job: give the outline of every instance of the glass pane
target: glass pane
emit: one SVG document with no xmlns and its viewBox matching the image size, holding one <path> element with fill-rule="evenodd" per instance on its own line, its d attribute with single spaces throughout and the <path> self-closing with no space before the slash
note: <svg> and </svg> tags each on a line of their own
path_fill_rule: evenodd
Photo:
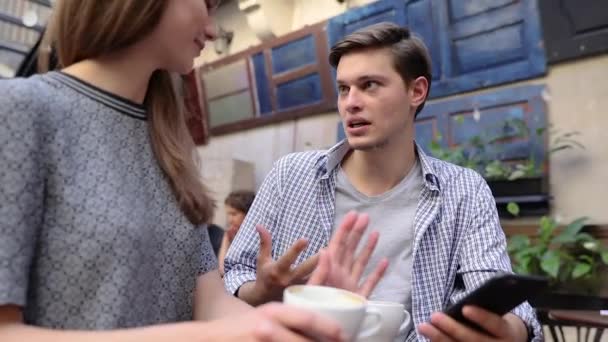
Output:
<svg viewBox="0 0 608 342">
<path fill-rule="evenodd" d="M 254 110 L 249 89 L 236 94 L 227 96 L 208 102 L 209 112 L 210 127 L 216 127 L 220 125 L 248 119 L 254 117 Z"/>
<path fill-rule="evenodd" d="M 205 91 L 207 99 L 211 99 L 241 90 L 249 89 L 249 81 L 246 64 L 246 60 L 241 60 L 205 73 L 202 77 L 205 85 Z"/>
<path fill-rule="evenodd" d="M 311 35 L 305 37 L 279 46 L 272 49 L 272 59 L 273 73 L 275 74 L 280 73 L 312 64 L 316 64 L 317 60 L 315 42 L 313 36 Z"/>
</svg>

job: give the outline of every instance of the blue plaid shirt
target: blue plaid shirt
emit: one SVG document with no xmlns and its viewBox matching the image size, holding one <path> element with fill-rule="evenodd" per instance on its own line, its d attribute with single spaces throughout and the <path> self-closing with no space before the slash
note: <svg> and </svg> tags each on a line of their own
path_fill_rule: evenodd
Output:
<svg viewBox="0 0 608 342">
<path fill-rule="evenodd" d="M 425 155 L 421 148 L 417 147 L 418 158 L 421 165 L 424 181 L 414 221 L 415 236 L 413 249 L 412 290 L 412 314 L 415 326 L 429 321 L 432 313 L 443 309 L 500 272 L 511 272 L 511 264 L 507 253 L 505 236 L 500 224 L 493 196 L 484 179 L 475 171 L 457 166 Z M 225 287 L 233 294 L 242 284 L 256 280 L 256 260 L 259 248 L 259 238 L 254 226 L 263 224 L 272 234 L 272 255 L 275 260 L 286 252 L 293 243 L 300 238 L 308 239 L 309 245 L 296 262 L 301 263 L 327 245 L 332 234 L 334 221 L 337 167 L 349 149 L 348 143 L 342 141 L 327 151 L 314 151 L 290 154 L 278 160 L 263 183 L 247 216 L 228 252 L 225 261 Z M 531 341 L 543 341 L 542 330 L 531 307 L 526 302 L 512 311 L 527 324 Z M 418 336 L 412 330 L 406 341 L 412 341 Z"/>
</svg>

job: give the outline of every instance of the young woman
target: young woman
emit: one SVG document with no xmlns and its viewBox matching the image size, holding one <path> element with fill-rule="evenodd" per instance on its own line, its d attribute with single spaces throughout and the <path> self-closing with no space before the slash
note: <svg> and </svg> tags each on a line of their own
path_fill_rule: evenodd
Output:
<svg viewBox="0 0 608 342">
<path fill-rule="evenodd" d="M 225 206 L 227 229 L 223 236 L 221 246 L 218 254 L 219 270 L 220 273 L 223 277 L 224 271 L 224 260 L 229 247 L 245 218 L 255 198 L 255 193 L 251 191 L 240 190 L 231 192 L 225 199 Z"/>
<path fill-rule="evenodd" d="M 22 79 L 0 81 L 0 275 L 0 336 L 2 341 L 307 341 L 298 331 L 318 339 L 340 340 L 340 330 L 334 323 L 277 303 L 253 309 L 225 293 L 205 227 L 212 214 L 213 204 L 199 178 L 194 149 L 170 72 L 186 73 L 191 70 L 194 58 L 216 34 L 211 16 L 216 0 L 57 0 L 44 47 L 54 46 L 61 70 Z M 309 281 L 348 288 L 359 281 L 351 276 L 352 258 L 362 230 L 367 224 L 365 216 L 349 215 L 324 253 Z M 204 322 L 191 322 L 194 317 Z"/>
</svg>

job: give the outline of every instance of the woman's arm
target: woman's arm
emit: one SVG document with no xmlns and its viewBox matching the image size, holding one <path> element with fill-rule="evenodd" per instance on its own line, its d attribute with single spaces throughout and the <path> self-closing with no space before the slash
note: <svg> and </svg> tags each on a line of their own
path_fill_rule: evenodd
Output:
<svg viewBox="0 0 608 342">
<path fill-rule="evenodd" d="M 103 342 L 107 341 L 118 342 L 193 342 L 212 341 L 235 342 L 260 342 L 311 341 L 315 340 L 332 341 L 344 341 L 339 325 L 330 320 L 306 311 L 276 303 L 267 305 L 254 310 L 249 310 L 235 299 L 231 301 L 224 298 L 213 303 L 213 309 L 204 310 L 204 314 L 215 315 L 222 311 L 217 305 L 224 304 L 231 308 L 232 312 L 245 310 L 245 312 L 209 322 L 188 322 L 129 329 L 106 331 L 69 331 L 55 330 L 29 326 L 22 323 L 20 309 L 16 307 L 0 306 L 0 334 L 3 342 L 43 342 Z M 305 332 L 313 339 L 309 339 L 296 332 Z M 202 284 L 206 284 L 207 280 L 202 280 Z M 222 297 L 218 292 L 218 297 Z"/>
<path fill-rule="evenodd" d="M 163 325 L 141 328 L 106 331 L 79 331 L 57 330 L 48 329 L 26 325 L 22 323 L 22 316 L 20 307 L 9 305 L 0 306 L 0 334 L 3 342 L 43 341 L 48 342 L 78 342 L 82 341 L 93 342 L 102 342 L 106 341 L 123 342 L 133 342 L 137 341 L 158 342 L 182 340 L 187 341 L 194 341 L 203 330 L 192 323 L 181 323 L 177 324 Z"/>
<path fill-rule="evenodd" d="M 194 316 L 195 320 L 202 320 L 206 321 L 216 319 L 222 317 L 229 317 L 229 315 L 239 314 L 247 312 L 253 308 L 243 301 L 229 294 L 225 288 L 223 283 L 217 271 L 211 271 L 198 277 L 197 282 L 194 299 Z"/>
</svg>

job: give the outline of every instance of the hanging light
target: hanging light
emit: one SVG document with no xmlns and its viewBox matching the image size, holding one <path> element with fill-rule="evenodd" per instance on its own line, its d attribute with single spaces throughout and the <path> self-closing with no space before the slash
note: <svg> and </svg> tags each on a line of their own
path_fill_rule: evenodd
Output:
<svg viewBox="0 0 608 342">
<path fill-rule="evenodd" d="M 214 42 L 214 46 L 215 52 L 219 55 L 228 52 L 230 45 L 234 36 L 234 32 L 225 30 L 225 29 L 218 25 L 218 36 Z"/>
<path fill-rule="evenodd" d="M 35 11 L 30 9 L 26 11 L 22 17 L 22 21 L 25 26 L 29 27 L 33 27 L 37 24 L 39 19 L 38 15 Z"/>
</svg>

